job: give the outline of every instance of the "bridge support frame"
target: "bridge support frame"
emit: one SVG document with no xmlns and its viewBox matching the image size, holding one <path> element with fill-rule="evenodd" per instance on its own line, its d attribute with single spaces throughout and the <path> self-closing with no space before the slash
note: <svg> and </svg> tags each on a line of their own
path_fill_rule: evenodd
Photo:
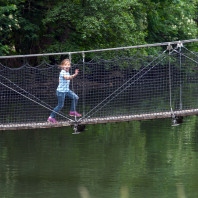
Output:
<svg viewBox="0 0 198 198">
<path fill-rule="evenodd" d="M 177 126 L 182 123 L 183 123 L 183 116 L 177 116 L 173 115 L 172 118 L 172 126 Z"/>
<path fill-rule="evenodd" d="M 79 122 L 75 122 L 74 125 L 73 130 L 75 131 L 71 134 L 79 134 L 84 131 L 86 126 L 85 125 L 81 125 Z"/>
</svg>

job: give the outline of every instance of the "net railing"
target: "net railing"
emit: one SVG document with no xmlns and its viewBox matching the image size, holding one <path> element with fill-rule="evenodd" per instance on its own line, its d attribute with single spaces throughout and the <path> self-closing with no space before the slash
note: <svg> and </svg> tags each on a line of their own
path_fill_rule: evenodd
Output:
<svg viewBox="0 0 198 198">
<path fill-rule="evenodd" d="M 2 57 L 0 60 L 0 128 L 7 127 L 7 128 L 28 123 L 32 125 L 46 123 L 49 116 L 58 102 L 56 92 L 60 70 L 59 65 L 62 59 L 67 58 L 71 60 L 72 65 L 70 73 L 73 74 L 77 67 L 80 71 L 77 77 L 71 80 L 69 88 L 79 96 L 77 111 L 82 114 L 82 118 L 70 117 L 69 115 L 71 100 L 66 97 L 63 109 L 57 115 L 56 120 L 60 122 L 82 122 L 89 119 L 103 119 L 121 118 L 127 116 L 140 115 L 145 114 L 148 116 L 153 113 L 187 110 L 192 109 L 198 109 L 198 53 L 190 50 L 182 45 L 168 45 L 164 45 L 150 46 L 146 48 L 126 48 L 114 49 L 107 51 L 90 51 L 89 53 L 81 52 L 62 54 L 48 55 L 43 55 L 31 57 L 27 56 L 15 57 Z"/>
</svg>

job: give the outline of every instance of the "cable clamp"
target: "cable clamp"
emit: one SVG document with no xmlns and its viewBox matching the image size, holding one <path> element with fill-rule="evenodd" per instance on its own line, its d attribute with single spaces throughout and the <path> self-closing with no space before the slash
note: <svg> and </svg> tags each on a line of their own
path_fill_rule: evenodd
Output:
<svg viewBox="0 0 198 198">
<path fill-rule="evenodd" d="M 83 51 L 82 54 L 83 60 L 85 57 L 85 53 Z"/>
<path fill-rule="evenodd" d="M 69 53 L 69 59 L 71 63 L 71 53 Z"/>
<path fill-rule="evenodd" d="M 169 51 L 173 49 L 171 44 L 169 43 L 167 47 L 167 51 L 168 49 Z"/>
<path fill-rule="evenodd" d="M 179 48 L 183 47 L 183 44 L 180 40 L 177 44 L 177 48 Z"/>
</svg>

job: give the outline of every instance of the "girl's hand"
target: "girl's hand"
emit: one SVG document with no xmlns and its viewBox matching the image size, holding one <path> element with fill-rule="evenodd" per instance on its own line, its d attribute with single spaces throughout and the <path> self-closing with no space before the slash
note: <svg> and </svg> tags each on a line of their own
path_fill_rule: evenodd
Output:
<svg viewBox="0 0 198 198">
<path fill-rule="evenodd" d="M 78 75 L 79 71 L 79 69 L 75 69 L 75 74 Z"/>
</svg>

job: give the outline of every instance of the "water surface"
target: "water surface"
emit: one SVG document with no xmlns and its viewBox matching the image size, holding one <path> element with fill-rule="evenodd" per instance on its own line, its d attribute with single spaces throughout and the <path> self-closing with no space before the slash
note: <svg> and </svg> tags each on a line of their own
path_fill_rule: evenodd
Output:
<svg viewBox="0 0 198 198">
<path fill-rule="evenodd" d="M 69 127 L 61 128 L 32 130 L 10 131 L 0 131 L 0 197 L 11 198 L 19 198 L 23 197 L 28 198 L 93 198 L 158 198 L 193 198 L 198 197 L 198 173 L 197 169 L 198 165 L 198 151 L 197 147 L 198 137 L 198 116 L 190 116 L 184 118 L 184 124 L 172 128 L 170 119 L 162 119 L 146 121 L 136 121 L 102 125 L 92 125 L 88 126 L 86 131 L 78 135 L 72 135 L 73 130 Z"/>
</svg>

